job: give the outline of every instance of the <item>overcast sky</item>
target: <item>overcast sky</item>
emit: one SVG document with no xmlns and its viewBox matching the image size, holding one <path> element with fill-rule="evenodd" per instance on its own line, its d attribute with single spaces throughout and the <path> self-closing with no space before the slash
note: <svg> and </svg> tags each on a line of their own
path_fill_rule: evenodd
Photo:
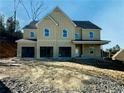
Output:
<svg viewBox="0 0 124 93">
<path fill-rule="evenodd" d="M 101 33 L 101 39 L 105 40 L 109 40 L 112 42 L 109 44 L 104 46 L 104 48 L 108 48 L 113 46 L 117 44 L 118 44 L 122 47 L 120 48 L 124 48 L 124 0 L 42 0 L 44 3 L 44 8 L 40 11 L 42 11 L 41 16 L 41 17 L 47 13 L 49 11 L 55 7 L 58 6 L 72 19 L 75 20 L 88 20 L 94 23 L 100 27 L 102 28 Z M 8 17 L 13 15 L 13 1 L 15 0 L 0 0 L 0 13 L 4 14 L 5 17 Z M 17 18 L 20 22 L 21 27 L 22 27 L 28 23 L 29 23 L 30 20 L 27 15 L 24 9 L 20 3 L 17 9 Z M 25 5 L 29 11 L 30 5 L 29 0 L 23 0 Z M 35 4 L 36 2 L 37 1 L 42 1 L 40 0 L 33 0 L 34 2 Z"/>
</svg>

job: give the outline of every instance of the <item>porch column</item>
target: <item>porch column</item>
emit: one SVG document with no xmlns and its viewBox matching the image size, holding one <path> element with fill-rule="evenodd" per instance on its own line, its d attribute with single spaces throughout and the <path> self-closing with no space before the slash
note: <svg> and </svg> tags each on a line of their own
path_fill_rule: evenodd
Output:
<svg viewBox="0 0 124 93">
<path fill-rule="evenodd" d="M 84 55 L 84 44 L 82 44 L 82 45 L 81 49 L 82 47 L 81 53 L 81 57 L 85 56 Z"/>
<path fill-rule="evenodd" d="M 76 47 L 77 46 L 73 45 L 71 47 L 71 57 L 76 57 L 76 53 L 75 52 Z"/>
<path fill-rule="evenodd" d="M 53 57 L 56 58 L 59 56 L 59 49 L 57 45 L 56 45 L 54 46 L 53 47 Z"/>
<path fill-rule="evenodd" d="M 39 59 L 40 59 L 40 47 L 38 43 L 37 42 L 36 51 L 37 51 L 36 54 L 36 58 Z"/>
<path fill-rule="evenodd" d="M 21 58 L 21 46 L 18 42 L 17 44 L 17 57 L 20 58 Z"/>
</svg>

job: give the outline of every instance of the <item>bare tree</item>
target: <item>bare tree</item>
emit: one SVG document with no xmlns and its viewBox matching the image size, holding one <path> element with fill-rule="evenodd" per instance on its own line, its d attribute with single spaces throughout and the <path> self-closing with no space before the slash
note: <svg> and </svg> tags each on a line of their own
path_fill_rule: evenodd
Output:
<svg viewBox="0 0 124 93">
<path fill-rule="evenodd" d="M 35 0 L 29 0 L 30 6 L 29 10 L 28 10 L 23 2 L 23 0 L 19 0 L 20 4 L 22 5 L 25 10 L 27 14 L 28 18 L 34 21 L 34 20 L 38 20 L 41 13 L 42 13 L 42 8 L 43 10 L 44 4 L 42 0 L 35 1 L 37 0 L 33 1 Z"/>
<path fill-rule="evenodd" d="M 23 4 L 23 0 L 19 0 L 20 4 L 22 5 L 26 12 L 28 17 L 29 17 L 29 20 L 31 18 L 29 12 L 26 7 L 24 3 Z"/>
<path fill-rule="evenodd" d="M 42 1 L 38 1 L 35 3 L 34 4 L 32 0 L 30 2 L 31 11 L 32 15 L 32 20 L 37 20 L 38 19 L 40 14 L 41 14 L 41 10 L 43 7 L 44 3 Z"/>
</svg>

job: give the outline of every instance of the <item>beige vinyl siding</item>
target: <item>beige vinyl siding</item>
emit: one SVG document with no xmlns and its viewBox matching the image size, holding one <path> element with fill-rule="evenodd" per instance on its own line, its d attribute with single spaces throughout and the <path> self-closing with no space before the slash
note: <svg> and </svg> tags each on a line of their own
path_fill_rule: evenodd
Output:
<svg viewBox="0 0 124 93">
<path fill-rule="evenodd" d="M 24 29 L 24 31 L 23 38 L 26 39 L 37 39 L 37 33 L 36 29 Z M 30 36 L 30 32 L 34 32 L 35 33 L 35 37 L 31 38 Z"/>
<path fill-rule="evenodd" d="M 100 45 L 82 45 L 83 48 L 82 49 L 83 54 L 81 55 L 85 56 L 89 56 L 90 58 L 90 56 L 95 57 L 100 57 L 101 55 Z M 90 54 L 90 48 L 93 48 L 94 51 L 93 54 Z"/>
<path fill-rule="evenodd" d="M 94 37 L 93 40 L 100 40 L 100 30 L 94 29 L 83 29 L 82 32 L 82 39 L 87 40 L 89 40 L 89 32 L 93 32 L 94 33 Z"/>
</svg>

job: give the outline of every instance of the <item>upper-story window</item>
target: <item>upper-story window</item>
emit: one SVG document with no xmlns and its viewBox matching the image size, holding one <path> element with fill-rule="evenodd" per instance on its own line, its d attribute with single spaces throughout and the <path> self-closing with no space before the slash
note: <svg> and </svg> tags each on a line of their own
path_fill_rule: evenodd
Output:
<svg viewBox="0 0 124 93">
<path fill-rule="evenodd" d="M 64 38 L 68 37 L 68 31 L 64 29 L 62 33 L 62 35 Z"/>
<path fill-rule="evenodd" d="M 29 34 L 30 38 L 34 38 L 35 36 L 35 32 L 30 32 Z"/>
<path fill-rule="evenodd" d="M 79 33 L 75 33 L 75 39 L 80 39 L 80 34 Z"/>
<path fill-rule="evenodd" d="M 94 38 L 94 33 L 93 32 L 89 32 L 89 38 L 92 39 Z"/>
<path fill-rule="evenodd" d="M 45 37 L 49 37 L 50 33 L 49 29 L 44 29 L 44 35 Z"/>
</svg>

